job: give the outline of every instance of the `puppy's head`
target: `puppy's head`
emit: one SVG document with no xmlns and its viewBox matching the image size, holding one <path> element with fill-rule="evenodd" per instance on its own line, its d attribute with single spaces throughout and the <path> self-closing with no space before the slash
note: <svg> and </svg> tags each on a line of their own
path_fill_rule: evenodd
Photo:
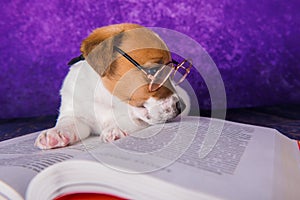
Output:
<svg viewBox="0 0 300 200">
<path fill-rule="evenodd" d="M 148 91 L 150 81 L 144 73 L 137 68 L 127 59 L 114 49 L 115 46 L 121 49 L 141 65 L 146 68 L 153 68 L 171 61 L 171 55 L 166 45 L 157 34 L 146 28 L 135 24 L 117 24 L 96 29 L 83 41 L 81 48 L 83 55 L 87 61 L 97 73 L 101 76 L 103 85 L 115 96 L 130 105 L 130 111 L 134 119 L 139 123 L 145 123 L 150 124 L 161 123 L 177 116 L 184 108 L 184 104 L 177 95 L 171 82 L 167 80 L 162 87 L 155 91 Z"/>
</svg>

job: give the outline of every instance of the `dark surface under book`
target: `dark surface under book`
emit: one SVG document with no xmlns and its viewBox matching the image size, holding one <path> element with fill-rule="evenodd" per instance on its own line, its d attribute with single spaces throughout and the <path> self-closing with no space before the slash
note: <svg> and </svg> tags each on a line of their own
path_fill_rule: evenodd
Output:
<svg viewBox="0 0 300 200">
<path fill-rule="evenodd" d="M 250 108 L 228 109 L 227 111 L 226 120 L 256 125 L 269 127 L 274 128 L 290 138 L 300 140 L 300 104 L 298 105 L 281 105 L 265 107 Z M 0 119 L 0 141 L 1 141 L 19 136 L 49 128 L 54 126 L 56 121 L 57 116 L 47 116 L 27 118 L 7 119 Z M 210 111 L 206 110 L 201 110 L 201 116 L 210 117 Z"/>
</svg>

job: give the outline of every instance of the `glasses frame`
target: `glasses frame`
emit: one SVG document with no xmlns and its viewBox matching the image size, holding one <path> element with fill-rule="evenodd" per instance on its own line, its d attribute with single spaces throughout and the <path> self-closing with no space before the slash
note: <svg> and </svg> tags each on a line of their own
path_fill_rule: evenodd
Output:
<svg viewBox="0 0 300 200">
<path fill-rule="evenodd" d="M 185 69 L 185 74 L 181 77 L 179 81 L 175 83 L 176 86 L 183 82 L 189 73 L 190 73 L 192 65 L 191 61 L 186 59 L 179 63 L 177 61 L 173 60 L 164 65 L 158 69 L 159 68 L 146 68 L 141 65 L 130 56 L 121 49 L 114 45 L 114 49 L 129 61 L 136 67 L 145 74 L 148 79 L 150 79 L 150 83 L 148 89 L 151 93 L 159 89 L 168 79 L 173 72 L 172 79 L 174 79 L 175 75 L 181 67 L 184 71 Z M 155 79 L 162 70 L 168 66 L 172 68 L 168 74 L 166 76 L 161 83 L 157 84 L 159 85 L 153 89 L 155 83 Z M 184 66 L 185 63 L 189 63 L 189 66 L 187 67 Z"/>
</svg>

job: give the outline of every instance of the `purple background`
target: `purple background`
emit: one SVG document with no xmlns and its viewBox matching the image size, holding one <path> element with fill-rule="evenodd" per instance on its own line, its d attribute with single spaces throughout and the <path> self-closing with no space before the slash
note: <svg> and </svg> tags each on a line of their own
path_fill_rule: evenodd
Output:
<svg viewBox="0 0 300 200">
<path fill-rule="evenodd" d="M 126 22 L 138 23 L 145 26 L 163 27 L 175 30 L 185 34 L 199 42 L 211 56 L 218 67 L 223 78 L 227 94 L 228 108 L 300 102 L 300 66 L 299 62 L 300 54 L 300 0 L 267 0 L 263 1 L 253 0 L 249 1 L 237 0 L 208 0 L 198 1 L 192 0 L 186 1 L 156 0 L 148 1 L 132 0 L 108 1 L 88 0 L 75 1 L 51 0 L 14 0 L 0 2 L 1 13 L 0 30 L 0 81 L 0 118 L 35 116 L 53 114 L 57 114 L 60 100 L 59 93 L 62 81 L 68 70 L 67 62 L 73 57 L 79 55 L 80 42 L 94 29 L 101 26 L 117 23 Z M 198 95 L 201 108 L 209 108 L 210 98 L 202 83 L 194 86 Z"/>
</svg>

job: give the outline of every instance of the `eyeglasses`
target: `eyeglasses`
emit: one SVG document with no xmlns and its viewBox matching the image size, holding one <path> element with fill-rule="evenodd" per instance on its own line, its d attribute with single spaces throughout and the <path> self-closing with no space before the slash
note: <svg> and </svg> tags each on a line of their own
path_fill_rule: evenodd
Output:
<svg viewBox="0 0 300 200">
<path fill-rule="evenodd" d="M 192 65 L 190 61 L 186 59 L 179 63 L 174 60 L 171 61 L 166 64 L 158 64 L 158 66 L 150 68 L 147 68 L 142 66 L 126 53 L 118 47 L 114 46 L 114 49 L 123 56 L 146 75 L 149 80 L 150 78 L 149 91 L 152 92 L 158 90 L 168 79 L 172 73 L 171 79 L 175 82 L 175 85 L 182 83 L 190 72 Z"/>
</svg>

